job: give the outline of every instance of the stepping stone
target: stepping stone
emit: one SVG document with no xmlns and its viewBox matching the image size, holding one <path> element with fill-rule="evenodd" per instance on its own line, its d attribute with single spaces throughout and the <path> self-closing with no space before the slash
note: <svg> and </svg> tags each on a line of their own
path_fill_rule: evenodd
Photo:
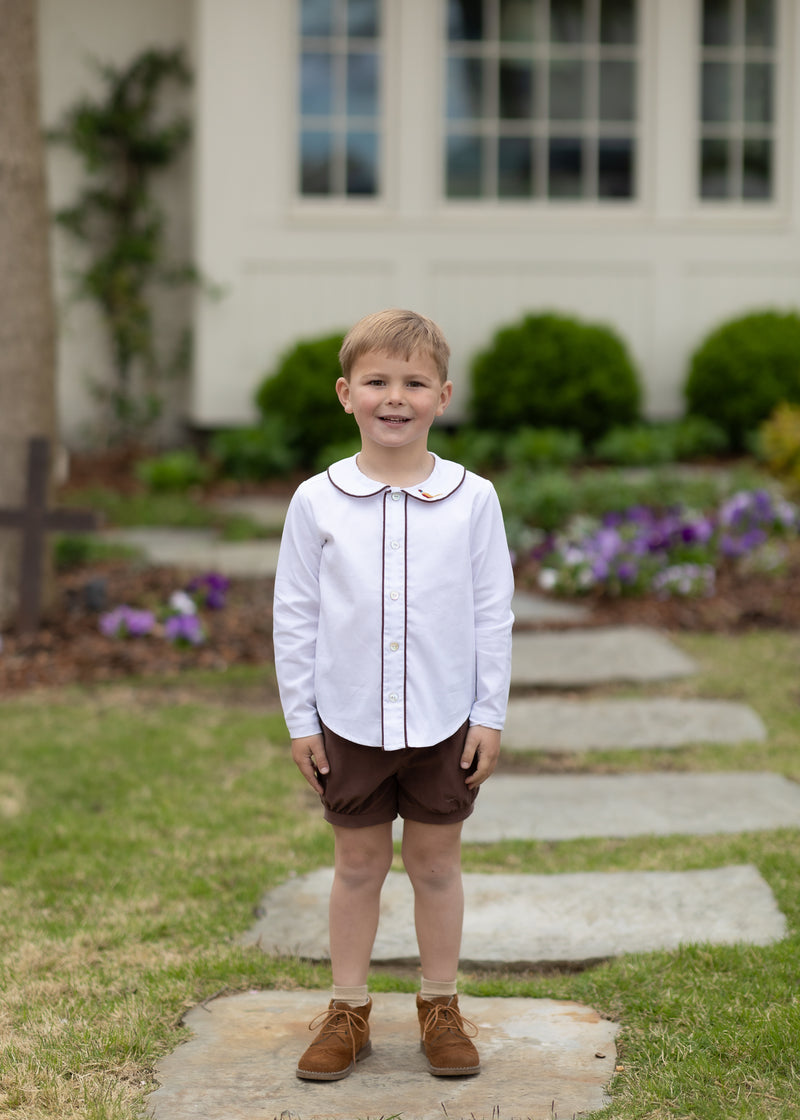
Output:
<svg viewBox="0 0 800 1120">
<path fill-rule="evenodd" d="M 156 1066 L 156 1076 L 162 1086 L 148 1099 L 155 1120 L 340 1120 L 351 1120 L 355 1117 L 402 1116 L 403 1120 L 438 1120 L 467 1117 L 570 1117 L 596 1111 L 609 1102 L 604 1090 L 614 1073 L 616 1024 L 603 1020 L 590 1008 L 574 1002 L 539 999 L 462 997 L 463 1013 L 478 1025 L 482 1070 L 476 1078 L 432 1078 L 420 1049 L 414 994 L 374 993 L 371 1017 L 373 1051 L 347 1080 L 336 1082 L 298 1081 L 294 1072 L 299 1057 L 312 1038 L 306 1026 L 328 1004 L 329 992 L 305 991 L 254 991 L 218 998 L 191 1010 L 184 1019 L 194 1036 Z"/>
<path fill-rule="evenodd" d="M 664 836 L 678 834 L 703 835 L 800 827 L 800 785 L 770 772 L 666 773 L 600 774 L 494 775 L 481 789 L 474 814 L 465 821 L 463 835 L 465 842 L 486 843 L 515 839 L 550 841 L 598 837 Z"/>
<path fill-rule="evenodd" d="M 191 571 L 216 571 L 227 576 L 252 577 L 274 577 L 279 546 L 277 540 L 257 540 L 238 542 L 224 542 L 213 530 L 175 530 L 167 528 L 108 529 L 102 534 L 105 540 L 127 544 L 140 549 L 151 564 L 177 567 Z"/>
<path fill-rule="evenodd" d="M 464 967 L 595 961 L 625 953 L 672 949 L 684 943 L 732 944 L 740 941 L 763 946 L 784 937 L 787 921 L 779 910 L 770 889 L 755 867 L 747 865 L 685 872 L 604 872 L 549 875 L 465 873 L 465 915 L 461 960 Z M 243 939 L 245 944 L 256 944 L 267 954 L 296 955 L 317 960 L 329 960 L 328 902 L 333 870 L 324 868 L 289 881 L 270 891 L 262 902 L 262 917 Z M 372 957 L 374 963 L 419 961 L 413 923 L 413 892 L 405 872 L 390 872 L 382 892 L 380 923 Z"/>
<path fill-rule="evenodd" d="M 510 700 L 502 746 L 509 750 L 580 751 L 598 749 L 624 749 L 673 748 L 692 743 L 736 743 L 744 741 L 764 741 L 767 732 L 759 716 L 748 705 L 718 700 L 687 700 L 672 698 L 632 699 L 569 700 L 558 698 L 524 698 Z"/>
<path fill-rule="evenodd" d="M 582 686 L 615 681 L 654 681 L 686 676 L 696 671 L 694 662 L 657 631 L 646 627 L 626 626 L 541 633 L 519 633 L 514 636 L 512 662 L 512 685 L 549 686 Z"/>
<path fill-rule="evenodd" d="M 245 516 L 263 528 L 281 530 L 289 503 L 289 497 L 270 495 L 241 495 L 241 496 L 219 499 L 214 502 L 214 507 L 224 513 L 228 514 Z"/>
<path fill-rule="evenodd" d="M 585 606 L 560 600 L 529 592 L 518 591 L 513 596 L 512 607 L 516 624 L 544 624 L 562 622 L 584 622 L 590 617 L 591 611 Z"/>
</svg>

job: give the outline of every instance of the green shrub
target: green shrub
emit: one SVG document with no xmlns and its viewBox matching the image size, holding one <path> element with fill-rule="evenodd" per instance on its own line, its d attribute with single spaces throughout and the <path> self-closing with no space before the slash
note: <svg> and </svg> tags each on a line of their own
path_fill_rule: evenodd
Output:
<svg viewBox="0 0 800 1120">
<path fill-rule="evenodd" d="M 800 406 L 785 403 L 778 406 L 769 419 L 762 424 L 758 431 L 758 440 L 760 455 L 769 470 L 796 491 L 800 485 Z"/>
<path fill-rule="evenodd" d="M 565 471 L 554 471 L 540 472 L 520 468 L 508 472 L 497 479 L 496 486 L 506 521 L 529 526 L 548 532 L 554 531 L 568 521 L 579 509 L 577 490 L 572 479 Z"/>
<path fill-rule="evenodd" d="M 726 433 L 734 450 L 745 449 L 748 435 L 784 400 L 800 404 L 800 314 L 768 311 L 750 314 L 728 321 L 710 333 L 692 356 L 684 391 L 688 414 L 706 417 L 720 425 Z"/>
<path fill-rule="evenodd" d="M 476 426 L 510 432 L 522 426 L 567 428 L 578 432 L 586 442 L 594 442 L 612 427 L 634 422 L 639 414 L 641 393 L 637 373 L 622 341 L 612 329 L 603 325 L 585 324 L 573 318 L 552 314 L 528 315 L 518 323 L 501 328 L 486 349 L 477 354 L 472 364 L 471 411 Z"/>
<path fill-rule="evenodd" d="M 210 475 L 210 468 L 194 450 L 177 450 L 140 461 L 135 468 L 136 475 L 151 492 L 183 492 L 194 486 L 201 485 L 207 481 Z"/>
<path fill-rule="evenodd" d="M 626 427 L 614 427 L 602 437 L 594 447 L 595 457 L 603 462 L 623 466 L 640 466 L 666 464 L 675 458 L 675 443 L 673 430 L 665 425 L 638 424 Z"/>
<path fill-rule="evenodd" d="M 327 445 L 346 441 L 356 433 L 353 417 L 344 412 L 335 392 L 335 383 L 341 372 L 337 356 L 345 334 L 341 332 L 323 337 L 298 343 L 281 357 L 274 372 L 262 381 L 255 398 L 258 409 L 265 419 L 279 418 L 284 422 L 291 446 L 295 450 L 300 467 L 313 468 L 321 449 Z"/>
<path fill-rule="evenodd" d="M 450 432 L 434 426 L 430 433 L 428 444 L 429 449 L 442 457 L 459 463 L 469 470 L 481 474 L 493 471 L 504 464 L 504 448 L 507 438 L 504 434 L 491 431 L 483 431 L 467 426 Z"/>
<path fill-rule="evenodd" d="M 334 462 L 351 457 L 359 452 L 361 448 L 361 440 L 357 431 L 350 439 L 335 443 L 327 444 L 319 451 L 314 462 L 314 469 L 319 472 L 323 472 Z"/>
<path fill-rule="evenodd" d="M 292 446 L 291 431 L 280 417 L 265 417 L 257 426 L 219 431 L 211 440 L 210 452 L 217 465 L 218 472 L 224 477 L 242 480 L 254 480 L 286 474 L 297 465 L 298 455 Z"/>
<path fill-rule="evenodd" d="M 726 432 L 720 425 L 705 417 L 697 415 L 687 416 L 673 424 L 674 456 L 678 461 L 688 461 L 722 455 L 729 451 L 729 440 Z"/>
<path fill-rule="evenodd" d="M 582 438 L 578 432 L 555 428 L 534 428 L 525 426 L 521 428 L 508 439 L 505 448 L 505 459 L 509 466 L 555 467 L 572 465 L 581 459 L 584 451 Z"/>
</svg>

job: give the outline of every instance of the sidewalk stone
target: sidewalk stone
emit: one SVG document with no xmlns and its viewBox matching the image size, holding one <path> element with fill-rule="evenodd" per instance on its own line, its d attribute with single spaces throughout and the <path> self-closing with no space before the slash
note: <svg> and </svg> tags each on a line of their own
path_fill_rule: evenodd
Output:
<svg viewBox="0 0 800 1120">
<path fill-rule="evenodd" d="M 162 528 L 109 529 L 103 533 L 104 540 L 126 544 L 140 549 L 151 564 L 177 567 L 192 571 L 215 571 L 230 577 L 274 577 L 279 545 L 278 540 L 256 540 L 237 542 L 223 542 L 213 530 L 175 530 Z"/>
<path fill-rule="evenodd" d="M 654 681 L 686 676 L 696 671 L 694 662 L 657 631 L 646 627 L 622 626 L 540 633 L 519 633 L 514 636 L 512 662 L 512 684 L 545 687 L 583 686 L 616 681 Z"/>
<path fill-rule="evenodd" d="M 770 772 L 653 773 L 620 774 L 494 775 L 481 789 L 474 814 L 465 821 L 463 835 L 465 842 L 484 843 L 515 839 L 546 841 L 609 837 L 725 834 L 782 828 L 800 828 L 800 785 Z"/>
<path fill-rule="evenodd" d="M 764 741 L 767 732 L 759 716 L 747 705 L 719 700 L 688 700 L 673 698 L 638 699 L 571 700 L 556 698 L 514 698 L 509 703 L 502 747 L 508 750 L 542 750 L 551 752 L 620 749 L 676 748 L 689 743 L 736 743 L 746 741 Z"/>
<path fill-rule="evenodd" d="M 499 1115 L 505 1120 L 567 1118 L 602 1108 L 608 1101 L 603 1089 L 614 1073 L 616 1024 L 604 1020 L 592 1009 L 573 1002 L 518 998 L 461 998 L 464 1013 L 478 1025 L 482 1070 L 478 1077 L 436 1079 L 429 1074 L 422 1056 L 413 994 L 375 993 L 371 1019 L 373 1051 L 347 1080 L 326 1083 L 299 1081 L 294 1072 L 297 1060 L 311 1038 L 306 1025 L 328 1004 L 329 992 L 307 991 L 253 991 L 216 999 L 191 1010 L 184 1019 L 194 1037 L 157 1065 L 156 1075 L 162 1086 L 148 1099 L 155 1120 L 341 1120 L 402 1114 L 403 1120 L 489 1120 Z"/>
<path fill-rule="evenodd" d="M 586 606 L 523 591 L 518 591 L 513 595 L 512 606 L 516 624 L 545 624 L 555 622 L 585 622 L 590 616 L 590 611 Z"/>
<path fill-rule="evenodd" d="M 747 865 L 685 872 L 626 872 L 547 875 L 465 873 L 465 918 L 461 957 L 463 967 L 595 961 L 625 953 L 677 948 L 680 944 L 701 942 L 768 944 L 785 936 L 786 923 L 768 886 L 755 867 Z M 262 900 L 262 916 L 242 940 L 247 944 L 257 944 L 266 954 L 297 955 L 317 960 L 329 960 L 328 901 L 333 871 L 325 867 L 277 886 Z M 382 894 L 380 922 L 372 958 L 374 963 L 416 962 L 418 958 L 413 922 L 413 892 L 405 872 L 389 872 Z"/>
</svg>

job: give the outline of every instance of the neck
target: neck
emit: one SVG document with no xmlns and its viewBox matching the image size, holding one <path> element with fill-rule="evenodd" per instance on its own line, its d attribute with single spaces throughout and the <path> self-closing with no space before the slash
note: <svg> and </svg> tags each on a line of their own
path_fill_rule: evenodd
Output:
<svg viewBox="0 0 800 1120">
<path fill-rule="evenodd" d="M 387 449 L 364 445 L 357 458 L 357 464 L 360 471 L 371 479 L 394 486 L 406 487 L 424 482 L 431 475 L 435 460 L 425 445 L 420 449 L 410 448 Z"/>
</svg>

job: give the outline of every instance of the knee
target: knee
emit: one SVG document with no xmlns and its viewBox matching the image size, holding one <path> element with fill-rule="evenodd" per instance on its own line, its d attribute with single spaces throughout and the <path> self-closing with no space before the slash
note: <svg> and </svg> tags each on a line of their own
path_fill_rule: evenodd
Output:
<svg viewBox="0 0 800 1120">
<path fill-rule="evenodd" d="M 406 871 L 415 889 L 421 888 L 436 891 L 448 890 L 455 882 L 460 881 L 461 871 L 460 857 L 458 853 L 452 854 L 434 851 L 422 852 L 403 850 L 403 860 Z"/>
<path fill-rule="evenodd" d="M 335 873 L 338 880 L 352 889 L 379 887 L 383 884 L 392 862 L 392 851 L 391 846 L 388 851 L 370 848 L 349 848 L 344 851 L 337 851 L 335 859 Z"/>
</svg>

